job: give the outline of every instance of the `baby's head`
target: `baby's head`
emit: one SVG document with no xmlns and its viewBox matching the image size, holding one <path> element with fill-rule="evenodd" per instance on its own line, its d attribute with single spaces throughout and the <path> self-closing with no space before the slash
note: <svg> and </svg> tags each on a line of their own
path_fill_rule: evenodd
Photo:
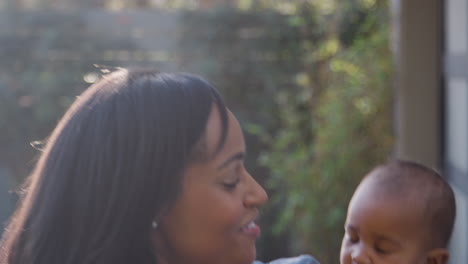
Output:
<svg viewBox="0 0 468 264">
<path fill-rule="evenodd" d="M 455 201 L 453 192 L 451 188 L 438 173 L 417 163 L 405 161 L 393 161 L 376 168 L 366 175 L 356 190 L 349 205 L 340 257 L 341 264 L 361 263 L 384 264 L 382 263 L 415 264 L 431 263 L 438 264 L 445 264 L 448 259 L 447 245 L 452 232 L 455 215 Z"/>
</svg>

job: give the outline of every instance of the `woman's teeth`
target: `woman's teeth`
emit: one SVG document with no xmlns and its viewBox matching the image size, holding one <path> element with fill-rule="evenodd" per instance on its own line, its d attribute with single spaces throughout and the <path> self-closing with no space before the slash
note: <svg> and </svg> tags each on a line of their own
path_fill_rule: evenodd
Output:
<svg viewBox="0 0 468 264">
<path fill-rule="evenodd" d="M 253 221 L 252 221 L 247 224 L 247 225 L 242 228 L 242 231 L 252 236 L 257 237 L 260 233 L 260 227 Z"/>
</svg>

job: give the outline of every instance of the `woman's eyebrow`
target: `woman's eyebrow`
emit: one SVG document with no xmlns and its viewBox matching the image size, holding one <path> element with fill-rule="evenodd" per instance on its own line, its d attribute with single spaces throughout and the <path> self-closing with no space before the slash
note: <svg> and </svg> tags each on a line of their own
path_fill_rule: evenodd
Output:
<svg viewBox="0 0 468 264">
<path fill-rule="evenodd" d="M 226 167 L 231 163 L 235 161 L 242 160 L 244 160 L 246 154 L 244 153 L 246 152 L 238 152 L 227 159 L 217 168 L 220 170 Z"/>
</svg>

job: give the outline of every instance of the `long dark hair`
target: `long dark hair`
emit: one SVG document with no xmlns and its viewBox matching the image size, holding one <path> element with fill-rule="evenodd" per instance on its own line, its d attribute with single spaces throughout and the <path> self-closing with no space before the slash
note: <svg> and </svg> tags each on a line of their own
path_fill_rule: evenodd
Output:
<svg viewBox="0 0 468 264">
<path fill-rule="evenodd" d="M 172 74 L 141 70 L 123 70 L 107 75 L 80 95 L 61 120 L 47 141 L 46 146 L 35 168 L 29 178 L 29 182 L 18 208 L 12 217 L 3 237 L 0 252 L 0 263 L 17 264 L 31 264 L 138 263 L 156 263 L 150 237 L 152 220 L 169 207 L 179 193 L 184 169 L 192 159 L 193 153 L 201 141 L 212 106 L 216 106 L 221 114 L 222 130 L 219 146 L 223 145 L 227 129 L 227 111 L 219 93 L 207 82 L 198 76 L 182 73 Z"/>
</svg>

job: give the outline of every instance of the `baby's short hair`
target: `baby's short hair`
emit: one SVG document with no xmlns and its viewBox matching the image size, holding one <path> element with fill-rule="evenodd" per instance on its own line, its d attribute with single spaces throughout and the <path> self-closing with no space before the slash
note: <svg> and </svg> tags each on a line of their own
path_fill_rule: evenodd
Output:
<svg viewBox="0 0 468 264">
<path fill-rule="evenodd" d="M 432 247 L 447 247 L 449 241 L 452 233 L 456 213 L 454 193 L 450 186 L 438 172 L 434 170 L 415 162 L 400 160 L 394 160 L 377 167 L 370 172 L 364 179 L 364 181 L 371 181 L 379 187 L 384 193 L 401 197 L 414 197 L 421 201 L 424 208 L 425 217 L 427 226 L 432 232 L 432 238 L 430 242 Z"/>
</svg>

